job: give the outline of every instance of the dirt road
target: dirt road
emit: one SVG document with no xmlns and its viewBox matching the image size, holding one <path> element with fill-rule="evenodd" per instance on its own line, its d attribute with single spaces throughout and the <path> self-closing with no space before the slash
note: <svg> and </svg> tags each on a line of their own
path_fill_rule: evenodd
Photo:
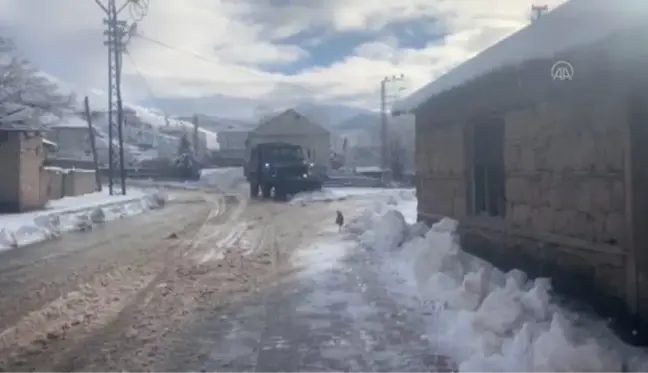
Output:
<svg viewBox="0 0 648 373">
<path fill-rule="evenodd" d="M 354 201 L 315 204 L 307 206 L 255 201 L 251 203 L 241 194 L 227 197 L 187 191 L 185 197 L 154 213 L 141 217 L 125 219 L 89 233 L 69 236 L 57 241 L 26 249 L 12 251 L 0 256 L 0 369 L 15 371 L 34 370 L 150 370 L 161 364 L 170 353 L 171 339 L 207 312 L 212 313 L 242 296 L 261 292 L 291 270 L 286 259 L 301 243 L 309 240 L 326 224 L 332 224 L 335 210 L 341 208 L 350 218 L 360 210 Z"/>
</svg>

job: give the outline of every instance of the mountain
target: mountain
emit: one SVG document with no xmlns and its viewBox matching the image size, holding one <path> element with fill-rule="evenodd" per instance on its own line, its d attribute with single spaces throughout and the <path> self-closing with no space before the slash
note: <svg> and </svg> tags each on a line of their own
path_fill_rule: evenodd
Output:
<svg viewBox="0 0 648 373">
<path fill-rule="evenodd" d="M 328 104 L 323 104 L 303 103 L 295 106 L 295 110 L 319 124 L 331 130 L 338 129 L 339 125 L 357 116 L 366 115 L 372 115 L 371 111 L 364 109 L 355 108 L 342 105 Z"/>
<path fill-rule="evenodd" d="M 380 122 L 380 115 L 372 113 L 362 113 L 348 119 L 337 125 L 336 129 L 340 131 L 354 130 L 375 128 L 379 128 Z"/>
<path fill-rule="evenodd" d="M 206 130 L 216 132 L 232 130 L 248 130 L 253 129 L 256 125 L 255 121 L 230 118 L 222 118 L 220 117 L 202 114 L 198 114 L 198 123 L 200 127 Z M 193 123 L 194 117 L 192 116 L 184 116 L 177 119 Z"/>
</svg>

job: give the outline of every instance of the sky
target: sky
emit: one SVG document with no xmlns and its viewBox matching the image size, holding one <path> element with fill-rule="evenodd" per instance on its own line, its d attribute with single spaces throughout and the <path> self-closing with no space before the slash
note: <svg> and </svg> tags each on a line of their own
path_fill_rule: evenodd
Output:
<svg viewBox="0 0 648 373">
<path fill-rule="evenodd" d="M 377 110 L 380 104 L 379 87 L 383 77 L 404 75 L 404 80 L 387 84 L 389 100 L 395 100 L 416 90 L 484 49 L 528 24 L 532 0 L 148 0 L 148 12 L 138 24 L 138 31 L 142 36 L 130 40 L 123 68 L 123 90 L 125 99 L 182 115 L 198 112 L 225 117 L 254 117 L 256 112 L 281 109 L 305 102 Z M 21 52 L 42 70 L 66 82 L 81 92 L 107 89 L 107 52 L 103 43 L 102 9 L 92 0 L 0 0 L 0 33 L 13 37 Z M 141 14 L 126 8 L 120 18 L 130 22 Z M 541 3 L 553 8 L 565 0 L 545 0 Z"/>
</svg>

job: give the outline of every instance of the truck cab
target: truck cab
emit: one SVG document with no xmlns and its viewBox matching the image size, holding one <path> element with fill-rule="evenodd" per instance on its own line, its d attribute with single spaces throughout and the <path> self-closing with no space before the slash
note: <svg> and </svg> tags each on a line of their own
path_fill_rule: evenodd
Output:
<svg viewBox="0 0 648 373">
<path fill-rule="evenodd" d="M 279 142 L 270 142 L 256 145 L 250 149 L 248 159 L 245 166 L 245 174 L 250 186 L 250 197 L 257 198 L 260 188 L 263 198 L 269 198 L 274 190 L 275 199 L 284 199 L 289 195 L 304 191 L 321 189 L 322 183 L 313 172 L 313 164 L 306 159 L 302 148 L 296 145 Z"/>
</svg>

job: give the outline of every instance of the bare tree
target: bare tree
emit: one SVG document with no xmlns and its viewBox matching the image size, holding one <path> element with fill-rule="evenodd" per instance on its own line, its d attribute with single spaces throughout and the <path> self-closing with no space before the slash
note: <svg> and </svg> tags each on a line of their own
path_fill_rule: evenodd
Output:
<svg viewBox="0 0 648 373">
<path fill-rule="evenodd" d="M 76 101 L 76 97 L 71 94 L 66 94 L 62 92 L 55 82 L 32 66 L 28 61 L 16 55 L 16 48 L 11 40 L 0 37 L 0 124 L 5 126 L 12 125 L 16 126 L 21 125 L 42 123 L 58 119 L 67 112 L 71 111 Z"/>
</svg>

